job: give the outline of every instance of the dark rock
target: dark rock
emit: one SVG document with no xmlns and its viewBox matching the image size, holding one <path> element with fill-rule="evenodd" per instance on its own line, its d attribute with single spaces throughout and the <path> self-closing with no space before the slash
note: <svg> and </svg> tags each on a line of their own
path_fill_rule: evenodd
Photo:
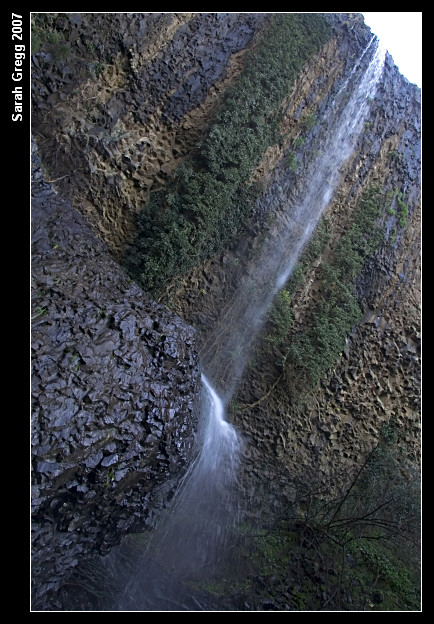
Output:
<svg viewBox="0 0 434 624">
<path fill-rule="evenodd" d="M 384 596 L 382 592 L 380 591 L 373 593 L 373 601 L 378 604 L 382 603 L 384 600 Z"/>
<path fill-rule="evenodd" d="M 32 230 L 32 306 L 32 462 L 33 466 L 32 533 L 32 589 L 34 610 L 44 610 L 81 560 L 90 553 L 105 552 L 131 530 L 143 530 L 150 516 L 158 511 L 181 477 L 192 456 L 197 425 L 196 401 L 199 388 L 199 372 L 194 345 L 194 330 L 165 308 L 151 301 L 135 284 L 131 284 L 122 270 L 108 255 L 104 244 L 92 234 L 85 220 L 45 182 L 36 150 L 33 145 Z M 148 330 L 157 325 L 164 327 L 165 341 L 156 358 L 149 356 L 161 342 L 160 334 Z M 146 473 L 153 474 L 152 487 L 145 502 L 142 483 Z M 158 451 L 164 439 L 164 454 Z M 163 485 L 165 494 L 158 494 Z M 180 383 L 184 391 L 177 392 Z M 128 506 L 122 503 L 128 497 Z"/>
</svg>

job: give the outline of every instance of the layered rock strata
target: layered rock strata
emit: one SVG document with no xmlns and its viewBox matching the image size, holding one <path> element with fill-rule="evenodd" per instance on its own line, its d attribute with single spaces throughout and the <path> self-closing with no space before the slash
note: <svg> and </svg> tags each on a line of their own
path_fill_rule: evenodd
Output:
<svg viewBox="0 0 434 624">
<path fill-rule="evenodd" d="M 119 259 L 135 230 L 135 216 L 152 193 L 162 187 L 197 143 L 223 93 L 242 71 L 245 52 L 268 25 L 268 14 L 137 14 L 63 14 L 55 23 L 70 52 L 62 61 L 53 46 L 32 56 L 32 123 L 46 173 L 33 154 L 32 201 L 32 343 L 33 545 L 34 610 L 49 609 L 69 575 L 90 553 L 105 553 L 127 533 L 142 530 L 168 499 L 193 454 L 197 424 L 198 362 L 196 351 L 203 349 L 261 247 L 262 237 L 271 232 L 280 176 L 288 176 L 288 157 L 295 151 L 298 165 L 290 175 L 296 188 L 320 136 L 323 113 L 372 36 L 359 14 L 331 14 L 334 36 L 304 68 L 282 107 L 281 140 L 267 150 L 251 178 L 264 184 L 264 193 L 243 236 L 227 249 L 170 285 L 162 299 L 177 315 L 153 301 L 125 275 L 113 259 Z M 278 482 L 271 498 L 298 480 L 303 487 L 314 479 L 327 482 L 337 467 L 345 479 L 380 438 L 382 425 L 395 421 L 404 465 L 418 466 L 420 456 L 420 90 L 404 79 L 389 56 L 365 129 L 344 169 L 333 199 L 325 214 L 330 235 L 329 244 L 293 297 L 294 333 L 304 325 L 320 294 L 319 272 L 350 224 L 358 199 L 371 184 L 393 194 L 383 246 L 364 266 L 356 285 L 363 316 L 335 365 L 301 404 L 289 394 L 286 379 L 272 357 L 259 371 L 250 363 L 229 415 L 247 442 L 243 476 L 248 489 L 278 473 Z M 396 188 L 408 211 L 402 222 Z M 252 498 L 258 510 L 264 501 Z"/>
</svg>

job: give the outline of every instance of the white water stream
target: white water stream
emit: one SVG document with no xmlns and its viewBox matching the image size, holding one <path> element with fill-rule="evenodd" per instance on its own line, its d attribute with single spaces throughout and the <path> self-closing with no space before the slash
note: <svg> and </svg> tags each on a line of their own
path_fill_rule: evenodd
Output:
<svg viewBox="0 0 434 624">
<path fill-rule="evenodd" d="M 216 328 L 201 356 L 204 370 L 220 389 L 220 396 L 203 375 L 201 450 L 183 480 L 170 508 L 154 531 L 150 542 L 139 559 L 132 576 L 117 599 L 114 611 L 205 610 L 185 588 L 191 580 L 209 578 L 218 567 L 219 556 L 227 557 L 225 550 L 238 517 L 236 487 L 240 440 L 235 430 L 225 419 L 225 406 L 232 396 L 244 369 L 252 342 L 275 295 L 291 275 L 301 252 L 333 194 L 343 163 L 351 155 L 369 112 L 369 101 L 374 95 L 383 66 L 385 53 L 373 38 L 325 114 L 326 124 L 317 142 L 321 152 L 303 175 L 303 182 L 294 193 L 285 179 L 280 179 L 274 197 L 277 207 L 274 236 L 267 242 L 252 274 L 248 276 L 229 310 Z M 368 56 L 375 47 L 368 64 Z"/>
<path fill-rule="evenodd" d="M 224 405 L 206 378 L 202 376 L 203 387 L 201 412 L 203 416 L 200 453 L 185 475 L 168 513 L 161 520 L 153 533 L 150 541 L 135 567 L 135 573 L 117 599 L 114 611 L 195 610 L 201 605 L 186 593 L 186 583 L 191 580 L 212 578 L 218 567 L 218 554 L 223 553 L 238 519 L 237 498 L 234 494 L 239 458 L 240 442 L 234 428 L 224 418 Z"/>
<path fill-rule="evenodd" d="M 290 173 L 279 177 L 273 196 L 273 230 L 251 272 L 244 280 L 228 310 L 217 326 L 200 355 L 206 371 L 212 371 L 212 381 L 224 398 L 225 403 L 229 402 L 242 375 L 250 354 L 250 349 L 276 294 L 285 284 L 291 275 L 324 210 L 330 201 L 341 174 L 342 166 L 352 153 L 369 113 L 370 101 L 374 97 L 384 64 L 385 50 L 376 44 L 377 40 L 373 38 L 341 87 L 323 118 L 321 132 L 310 149 L 319 154 L 300 175 L 300 182 L 296 188 L 292 188 L 293 181 Z M 374 53 L 367 67 L 363 73 L 363 60 L 374 47 Z"/>
</svg>

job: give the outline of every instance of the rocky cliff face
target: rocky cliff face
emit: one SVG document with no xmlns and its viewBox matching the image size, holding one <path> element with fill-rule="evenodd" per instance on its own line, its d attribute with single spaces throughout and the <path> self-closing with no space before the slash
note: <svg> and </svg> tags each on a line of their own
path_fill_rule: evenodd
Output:
<svg viewBox="0 0 434 624">
<path fill-rule="evenodd" d="M 381 84 L 356 149 L 343 171 L 341 181 L 323 217 L 330 234 L 329 242 L 304 276 L 292 299 L 294 323 L 285 345 L 291 342 L 315 312 L 315 306 L 324 295 L 321 288 L 321 268 L 332 256 L 346 230 L 350 227 L 355 208 L 364 191 L 371 186 L 380 187 L 388 198 L 384 240 L 377 253 L 367 261 L 357 279 L 358 299 L 363 315 L 329 373 L 322 378 L 320 385 L 304 396 L 305 404 L 303 408 L 287 393 L 291 391 L 290 372 L 277 369 L 272 358 L 268 358 L 269 366 L 251 367 L 238 397 L 242 409 L 232 417 L 261 450 L 258 456 L 253 450 L 252 470 L 256 473 L 258 458 L 268 454 L 279 457 L 283 464 L 290 466 L 289 475 L 323 474 L 326 479 L 332 467 L 341 466 L 346 477 L 357 465 L 363 455 L 380 440 L 382 425 L 395 421 L 404 464 L 418 465 L 420 455 L 420 242 L 420 91 L 399 74 L 391 57 L 387 56 Z M 330 94 L 334 87 L 326 82 L 344 61 L 341 54 L 348 54 L 344 34 L 324 49 L 322 58 L 323 68 L 317 62 L 300 78 L 299 89 L 292 96 L 285 121 L 289 125 L 293 124 L 296 110 L 322 101 L 318 81 L 326 84 L 324 93 Z M 279 165 L 273 165 L 274 184 L 279 181 Z M 404 201 L 397 202 L 397 189 L 402 189 Z M 350 50 L 354 50 L 355 40 L 351 37 Z"/>
<path fill-rule="evenodd" d="M 193 454 L 197 419 L 199 355 L 208 349 L 214 328 L 254 262 L 265 236 L 273 232 L 273 213 L 281 184 L 289 175 L 295 190 L 320 144 L 325 111 L 372 36 L 359 14 L 334 14 L 328 17 L 333 31 L 327 43 L 302 69 L 281 108 L 280 139 L 266 150 L 250 177 L 264 189 L 244 232 L 229 247 L 168 284 L 157 305 L 117 265 L 136 229 L 136 216 L 150 197 L 172 180 L 179 164 L 196 148 L 228 86 L 237 82 L 248 52 L 255 49 L 270 24 L 270 14 L 51 14 L 35 18 L 34 29 L 41 49 L 32 56 L 32 128 L 45 172 L 34 152 L 32 182 L 32 413 L 34 553 L 33 557 L 34 609 L 56 608 L 56 596 L 74 568 L 92 552 L 105 553 L 127 533 L 142 530 L 169 497 Z M 294 483 L 327 482 L 332 472 L 348 475 L 380 437 L 381 426 L 393 420 L 397 427 L 403 467 L 418 464 L 420 452 L 420 90 L 403 78 L 387 55 L 384 73 L 367 122 L 324 215 L 329 238 L 294 289 L 290 301 L 294 323 L 279 346 L 261 358 L 269 327 L 265 327 L 230 409 L 230 417 L 248 442 L 243 469 L 248 491 L 277 474 L 278 489 L 270 492 L 271 499 L 296 497 Z M 334 365 L 299 401 L 289 358 L 281 367 L 282 355 L 310 321 L 323 294 L 321 268 L 332 258 L 365 192 L 376 185 L 388 198 L 384 238 L 376 253 L 370 255 L 357 276 L 356 285 L 362 316 Z M 252 504 L 259 509 L 270 501 L 252 494 Z"/>
<path fill-rule="evenodd" d="M 129 531 L 142 530 L 162 504 L 170 498 L 178 480 L 192 459 L 197 424 L 198 368 L 194 330 L 165 308 L 149 299 L 110 258 L 105 244 L 93 235 L 83 217 L 45 182 L 34 145 L 32 180 L 32 525 L 34 609 L 44 607 L 47 593 L 55 591 L 81 558 L 90 552 L 105 553 Z"/>
<path fill-rule="evenodd" d="M 67 51 L 67 58 L 59 63 L 58 48 L 46 47 L 33 57 L 32 78 L 33 109 L 32 114 L 34 132 L 51 179 L 55 179 L 59 189 L 71 199 L 105 241 L 114 257 L 119 259 L 124 253 L 125 245 L 135 230 L 135 217 L 151 194 L 160 188 L 197 142 L 221 92 L 239 73 L 244 52 L 253 42 L 255 33 L 266 23 L 268 17 L 258 14 L 156 14 L 54 15 L 55 28 Z M 52 27 L 46 18 L 38 27 L 42 37 Z"/>
</svg>

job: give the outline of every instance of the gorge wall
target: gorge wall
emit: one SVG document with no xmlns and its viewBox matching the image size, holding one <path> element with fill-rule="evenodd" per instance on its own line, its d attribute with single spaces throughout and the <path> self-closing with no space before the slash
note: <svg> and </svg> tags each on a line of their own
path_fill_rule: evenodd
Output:
<svg viewBox="0 0 434 624">
<path fill-rule="evenodd" d="M 274 14 L 238 13 L 33 14 L 32 99 L 32 353 L 32 597 L 34 610 L 63 610 L 62 593 L 75 569 L 91 554 L 105 554 L 128 533 L 143 531 L 169 500 L 195 453 L 200 364 L 213 341 L 213 332 L 254 264 L 266 238 L 273 235 L 282 187 L 288 184 L 295 198 L 309 164 L 317 154 L 327 120 L 325 112 L 373 37 L 360 14 L 323 14 L 321 23 L 305 21 L 294 66 L 294 79 L 276 108 L 278 135 L 260 152 L 242 185 L 256 190 L 241 227 L 215 252 L 200 256 L 188 270 L 152 283 L 121 269 L 127 245 L 134 244 L 142 210 L 160 196 L 164 213 L 169 215 L 179 166 L 198 154 L 225 100 L 273 29 Z M 317 247 L 307 249 L 295 274 L 284 287 L 291 322 L 276 339 L 277 316 L 269 315 L 227 414 L 246 442 L 242 473 L 247 500 L 258 517 L 294 499 L 310 485 L 338 484 L 356 471 L 363 457 L 379 442 L 384 426 L 394 424 L 403 471 L 417 469 L 420 461 L 420 90 L 401 76 L 389 55 L 366 122 L 318 228 Z M 376 218 L 384 233 L 376 246 L 364 255 L 353 281 L 360 315 L 330 365 L 310 379 L 316 360 L 300 360 L 291 345 L 304 344 L 322 305 L 332 300 L 335 292 L 325 276 L 373 188 L 384 211 Z M 319 42 L 315 51 L 307 53 L 306 33 Z M 325 352 L 324 340 L 314 343 L 315 353 Z"/>
<path fill-rule="evenodd" d="M 105 553 L 127 532 L 143 529 L 144 523 L 151 523 L 152 515 L 173 493 L 177 480 L 191 460 L 198 416 L 196 406 L 200 386 L 194 329 L 164 307 L 152 301 L 133 283 L 110 257 L 104 243 L 93 235 L 84 219 L 44 181 L 36 149 L 34 144 L 32 180 L 32 462 L 33 476 L 32 493 L 34 605 L 66 575 L 82 556 L 95 549 Z"/>
</svg>

